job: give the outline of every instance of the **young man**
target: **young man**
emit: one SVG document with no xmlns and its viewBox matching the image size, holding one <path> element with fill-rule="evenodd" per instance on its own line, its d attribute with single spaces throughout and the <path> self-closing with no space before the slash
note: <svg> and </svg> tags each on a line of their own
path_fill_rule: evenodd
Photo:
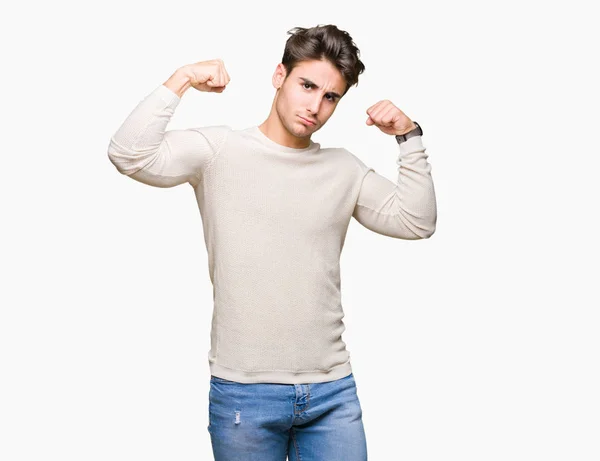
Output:
<svg viewBox="0 0 600 461">
<path fill-rule="evenodd" d="M 368 458 L 361 410 L 348 352 L 342 339 L 344 328 L 340 288 L 340 256 L 351 216 L 373 232 L 401 239 L 425 239 L 434 233 L 437 213 L 434 188 L 420 127 L 387 99 L 368 107 L 366 124 L 378 127 L 397 147 L 398 183 L 382 177 L 345 148 L 323 148 L 310 137 L 324 126 L 341 99 L 365 69 L 350 35 L 332 25 L 290 30 L 282 60 L 275 69 L 272 82 L 276 90 L 270 114 L 263 123 L 239 130 L 223 125 L 166 131 L 166 127 L 185 91 L 191 87 L 201 91 L 223 92 L 231 79 L 220 59 L 183 66 L 139 103 L 111 139 L 107 154 L 118 171 L 140 182 L 163 188 L 189 183 L 194 191 L 201 214 L 214 302 L 209 363 L 211 373 L 208 428 L 216 461 L 284 461 L 288 455 L 292 461 L 363 461 Z"/>
</svg>

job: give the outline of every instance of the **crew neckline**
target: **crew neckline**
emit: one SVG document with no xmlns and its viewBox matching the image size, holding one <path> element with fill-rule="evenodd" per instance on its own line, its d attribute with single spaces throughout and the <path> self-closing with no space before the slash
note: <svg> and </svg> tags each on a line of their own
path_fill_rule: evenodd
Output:
<svg viewBox="0 0 600 461">
<path fill-rule="evenodd" d="M 282 145 L 274 141 L 264 134 L 260 129 L 258 125 L 254 125 L 248 130 L 255 136 L 264 144 L 281 152 L 290 153 L 302 153 L 311 151 L 316 150 L 320 147 L 320 144 L 312 141 L 312 138 L 308 147 L 304 148 L 295 148 L 287 146 Z"/>
</svg>

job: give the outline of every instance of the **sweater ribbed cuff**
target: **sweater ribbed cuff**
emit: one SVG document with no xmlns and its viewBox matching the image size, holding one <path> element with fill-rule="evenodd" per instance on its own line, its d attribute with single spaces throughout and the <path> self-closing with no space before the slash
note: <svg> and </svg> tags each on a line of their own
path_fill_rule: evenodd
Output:
<svg viewBox="0 0 600 461">
<path fill-rule="evenodd" d="M 401 157 L 407 154 L 422 151 L 426 148 L 424 147 L 422 140 L 422 136 L 414 136 L 403 142 L 398 144 L 399 148 L 399 156 Z"/>
</svg>

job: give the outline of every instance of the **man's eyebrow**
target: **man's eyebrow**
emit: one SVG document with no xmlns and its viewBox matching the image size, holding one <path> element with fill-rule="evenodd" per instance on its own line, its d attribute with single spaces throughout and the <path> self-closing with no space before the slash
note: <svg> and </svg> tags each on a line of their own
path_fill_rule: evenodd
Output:
<svg viewBox="0 0 600 461">
<path fill-rule="evenodd" d="M 317 89 L 319 89 L 319 86 L 310 80 L 310 79 L 302 77 L 298 77 L 305 83 L 313 86 Z M 334 96 L 338 98 L 342 98 L 341 97 L 338 93 L 334 92 L 329 92 L 329 94 Z"/>
</svg>

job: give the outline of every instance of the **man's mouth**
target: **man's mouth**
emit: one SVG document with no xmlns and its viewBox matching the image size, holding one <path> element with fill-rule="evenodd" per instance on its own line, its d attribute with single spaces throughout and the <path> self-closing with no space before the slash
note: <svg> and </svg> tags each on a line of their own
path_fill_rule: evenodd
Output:
<svg viewBox="0 0 600 461">
<path fill-rule="evenodd" d="M 314 126 L 315 124 L 316 126 L 316 123 L 301 116 L 298 116 L 307 123 Z"/>
</svg>

